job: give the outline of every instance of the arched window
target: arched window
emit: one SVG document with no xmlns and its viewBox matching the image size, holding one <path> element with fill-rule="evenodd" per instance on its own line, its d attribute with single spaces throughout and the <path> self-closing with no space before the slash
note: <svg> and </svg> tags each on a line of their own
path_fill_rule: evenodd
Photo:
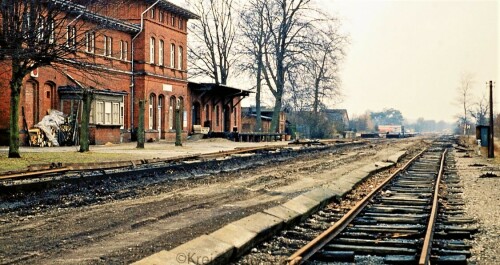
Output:
<svg viewBox="0 0 500 265">
<path fill-rule="evenodd" d="M 150 63 L 153 64 L 155 63 L 155 38 L 151 37 L 150 40 Z"/>
<path fill-rule="evenodd" d="M 159 41 L 159 46 L 158 50 L 159 54 L 159 59 L 158 64 L 161 66 L 165 65 L 164 64 L 164 41 L 162 40 Z"/>
<path fill-rule="evenodd" d="M 156 127 L 155 124 L 155 107 L 154 107 L 156 102 L 155 101 L 156 98 L 154 94 L 151 94 L 149 100 L 149 119 L 148 128 L 151 130 Z"/>
<path fill-rule="evenodd" d="M 156 126 L 159 133 L 159 137 L 161 138 L 162 137 L 161 133 L 164 129 L 164 118 L 163 109 L 164 101 L 164 97 L 165 96 L 161 95 L 158 97 L 157 116 L 157 126 Z"/>
<path fill-rule="evenodd" d="M 183 97 L 179 97 L 179 107 L 181 122 L 182 123 L 181 128 L 185 129 L 187 126 L 187 113 L 184 109 L 184 102 Z"/>
<path fill-rule="evenodd" d="M 172 43 L 170 49 L 170 66 L 171 68 L 175 68 L 175 44 Z"/>
<path fill-rule="evenodd" d="M 169 108 L 168 115 L 168 127 L 171 131 L 172 130 L 175 128 L 174 123 L 174 114 L 176 102 L 176 98 L 173 96 L 171 97 L 170 98 Z"/>
</svg>

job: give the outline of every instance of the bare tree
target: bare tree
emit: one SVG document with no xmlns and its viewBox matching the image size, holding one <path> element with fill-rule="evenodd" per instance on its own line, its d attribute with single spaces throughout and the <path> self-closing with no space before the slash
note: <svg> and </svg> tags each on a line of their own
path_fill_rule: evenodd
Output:
<svg viewBox="0 0 500 265">
<path fill-rule="evenodd" d="M 469 120 L 469 115 L 471 106 L 472 94 L 473 87 L 474 81 L 473 75 L 469 73 L 462 73 L 460 80 L 459 87 L 457 88 L 458 96 L 456 100 L 461 107 L 464 114 L 458 117 L 463 125 L 463 135 L 468 134 L 467 127 Z"/>
<path fill-rule="evenodd" d="M 479 125 L 487 125 L 487 115 L 489 111 L 489 103 L 486 94 L 483 94 L 482 96 L 477 102 L 473 103 L 473 104 L 471 108 L 470 115 L 476 120 L 476 124 Z"/>
<path fill-rule="evenodd" d="M 305 36 L 304 29 L 310 26 L 310 21 L 306 20 L 304 12 L 308 9 L 310 0 L 278 0 L 280 1 L 266 2 L 265 9 L 263 13 L 267 30 L 270 35 L 269 45 L 265 45 L 264 58 L 264 65 L 263 69 L 265 80 L 275 99 L 273 115 L 271 125 L 271 130 L 276 131 L 278 127 L 279 114 L 281 110 L 283 101 L 283 96 L 285 91 L 286 73 L 292 67 L 295 62 L 293 59 L 296 51 L 300 52 L 301 49 L 294 50 L 302 43 L 301 39 Z"/>
<path fill-rule="evenodd" d="M 247 56 L 250 59 L 247 61 L 243 60 L 240 66 L 243 70 L 249 73 L 256 78 L 255 91 L 256 89 L 256 131 L 262 131 L 261 111 L 262 83 L 263 59 L 264 46 L 268 43 L 270 35 L 265 26 L 263 13 L 265 10 L 266 0 L 249 0 L 242 10 L 241 15 L 241 23 L 239 24 L 241 31 L 243 43 L 239 46 L 242 47 L 241 53 Z"/>
<path fill-rule="evenodd" d="M 10 99 L 9 136 L 9 158 L 19 158 L 19 128 L 18 123 L 20 94 L 24 78 L 32 71 L 40 67 L 49 66 L 57 70 L 65 72 L 70 71 L 64 67 L 70 65 L 75 75 L 88 73 L 98 68 L 91 67 L 96 65 L 78 51 L 85 43 L 79 41 L 88 29 L 93 29 L 97 31 L 102 27 L 106 27 L 105 23 L 96 23 L 98 17 L 83 6 L 84 0 L 78 1 L 78 4 L 70 1 L 60 1 L 5 0 L 1 1 L 0 19 L 0 62 L 4 65 L 4 69 L 10 69 L 10 89 L 11 95 Z M 101 3 L 93 0 L 88 0 L 87 4 L 91 4 L 97 9 Z"/>
<path fill-rule="evenodd" d="M 321 109 L 326 108 L 327 104 L 332 102 L 341 96 L 340 87 L 340 79 L 338 74 L 339 64 L 344 55 L 344 49 L 348 41 L 347 37 L 339 32 L 340 22 L 333 18 L 329 20 L 322 21 L 321 25 L 308 29 L 309 34 L 306 37 L 302 54 L 295 56 L 296 66 L 288 69 L 287 76 L 290 89 L 287 93 L 287 101 L 291 101 L 291 105 L 296 105 L 293 109 L 308 110 L 317 114 Z"/>
<path fill-rule="evenodd" d="M 343 35 L 339 32 L 339 21 L 333 19 L 329 21 L 325 21 L 326 30 L 320 30 L 316 33 L 313 31 L 311 35 L 311 48 L 305 51 L 306 61 L 306 72 L 313 82 L 313 112 L 318 113 L 320 109 L 320 105 L 324 103 L 323 99 L 332 99 L 340 95 L 340 80 L 338 74 L 339 66 L 339 62 L 344 55 L 344 48 L 347 42 L 347 37 Z"/>
<path fill-rule="evenodd" d="M 192 0 L 191 3 L 194 12 L 200 16 L 199 20 L 192 23 L 190 35 L 194 38 L 190 43 L 189 56 L 192 67 L 190 67 L 191 75 L 195 77 L 201 75 L 207 75 L 211 77 L 216 84 L 227 84 L 227 80 L 234 62 L 233 46 L 236 34 L 235 31 L 233 13 L 234 6 L 232 0 Z"/>
</svg>

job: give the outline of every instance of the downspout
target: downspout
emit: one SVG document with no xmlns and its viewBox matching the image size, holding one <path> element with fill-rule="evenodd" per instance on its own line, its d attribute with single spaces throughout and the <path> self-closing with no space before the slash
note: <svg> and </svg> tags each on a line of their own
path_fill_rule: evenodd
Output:
<svg viewBox="0 0 500 265">
<path fill-rule="evenodd" d="M 131 79 L 131 86 L 130 84 L 131 90 L 131 131 L 133 134 L 134 128 L 134 100 L 135 92 L 134 94 L 135 88 L 135 72 L 134 68 L 135 68 L 134 58 L 135 50 L 134 41 L 142 32 L 144 28 L 144 15 L 152 8 L 162 0 L 158 0 L 141 13 L 141 20 L 140 29 L 138 33 L 132 38 L 131 43 L 131 74 L 132 72 Z"/>
</svg>

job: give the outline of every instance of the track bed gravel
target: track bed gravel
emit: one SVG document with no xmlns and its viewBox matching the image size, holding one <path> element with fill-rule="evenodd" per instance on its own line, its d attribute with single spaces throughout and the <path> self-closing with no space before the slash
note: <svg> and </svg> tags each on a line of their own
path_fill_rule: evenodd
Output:
<svg viewBox="0 0 500 265">
<path fill-rule="evenodd" d="M 52 189 L 22 194 L 2 194 L 3 211 L 0 215 L 0 264 L 127 264 L 164 249 L 171 249 L 197 236 L 211 232 L 232 221 L 281 203 L 301 193 L 334 181 L 341 176 L 365 164 L 383 160 L 398 151 L 421 144 L 422 139 L 412 139 L 381 141 L 361 146 L 327 150 L 319 152 L 305 153 L 277 162 L 272 156 L 262 156 L 262 160 L 253 162 L 245 168 L 227 172 L 217 164 L 213 169 L 219 171 L 207 175 L 182 171 L 190 178 L 170 178 L 166 172 L 159 172 L 145 176 L 131 176 L 121 180 L 105 178 L 95 182 L 82 182 L 77 185 L 62 184 Z"/>
</svg>

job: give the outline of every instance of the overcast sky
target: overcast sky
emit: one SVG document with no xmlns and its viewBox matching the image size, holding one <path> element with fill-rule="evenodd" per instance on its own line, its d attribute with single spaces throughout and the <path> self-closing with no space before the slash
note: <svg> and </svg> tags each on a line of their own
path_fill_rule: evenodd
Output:
<svg viewBox="0 0 500 265">
<path fill-rule="evenodd" d="M 476 0 L 460 1 L 438 0 L 394 0 L 390 1 L 358 0 L 322 0 L 324 6 L 343 19 L 344 29 L 351 35 L 351 41 L 341 74 L 344 101 L 336 106 L 347 109 L 351 117 L 363 113 L 367 110 L 379 111 L 385 108 L 395 108 L 400 110 L 407 119 L 424 118 L 454 122 L 461 109 L 454 103 L 461 74 L 467 71 L 475 76 L 475 93 L 478 97 L 487 90 L 485 82 L 489 80 L 498 81 L 500 56 L 498 52 L 499 38 L 499 15 L 500 7 L 498 1 L 486 1 Z M 500 91 L 497 87 L 495 99 L 500 99 Z"/>
<path fill-rule="evenodd" d="M 351 41 L 340 74 L 342 81 L 343 102 L 332 106 L 336 108 L 346 108 L 351 118 L 367 111 L 381 111 L 385 108 L 394 108 L 400 110 L 405 118 L 411 121 L 420 117 L 451 122 L 455 122 L 457 114 L 461 113 L 460 107 L 456 104 L 457 90 L 462 73 L 472 73 L 475 78 L 474 94 L 479 97 L 488 90 L 485 83 L 490 80 L 498 82 L 500 54 L 498 53 L 500 20 L 500 0 L 465 0 L 461 1 L 443 0 L 317 0 L 322 10 L 328 11 L 342 19 L 344 32 L 349 33 Z M 244 78 L 239 76 L 235 85 L 230 79 L 230 85 L 246 88 L 241 82 Z M 254 98 L 244 99 L 242 104 L 247 106 L 255 103 Z M 495 101 L 500 103 L 500 89 L 495 88 Z M 496 108 L 496 112 L 500 112 L 500 104 Z M 273 103 L 268 98 L 264 103 Z"/>
</svg>

